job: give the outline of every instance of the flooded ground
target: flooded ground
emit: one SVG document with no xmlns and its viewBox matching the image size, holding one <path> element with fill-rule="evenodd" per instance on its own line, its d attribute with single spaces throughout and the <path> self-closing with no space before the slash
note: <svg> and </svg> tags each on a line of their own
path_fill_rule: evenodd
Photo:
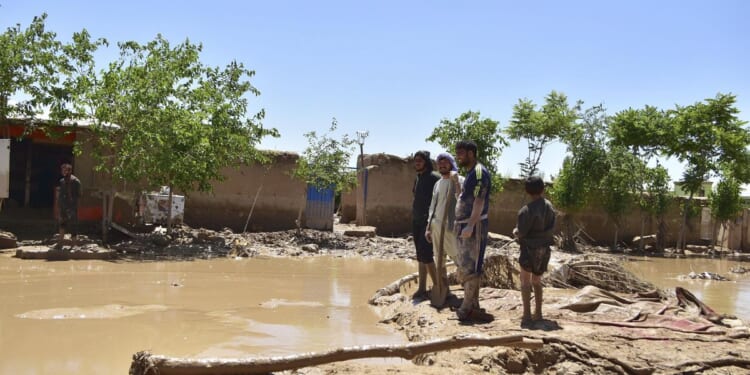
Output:
<svg viewBox="0 0 750 375">
<path fill-rule="evenodd" d="M 644 257 L 632 257 L 623 265 L 629 270 L 643 279 L 652 282 L 658 287 L 673 291 L 677 285 L 687 289 L 709 306 L 719 313 L 733 314 L 745 320 L 750 320 L 750 273 L 736 274 L 731 272 L 732 267 L 741 266 L 750 269 L 750 263 L 729 259 L 685 258 L 678 259 L 670 258 Z M 691 272 L 699 273 L 706 272 L 717 273 L 729 279 L 729 281 L 720 281 L 692 279 L 687 276 Z"/>
<path fill-rule="evenodd" d="M 297 259 L 225 259 L 172 262 L 124 262 L 82 261 L 52 262 L 16 259 L 0 254 L 0 374 L 103 374 L 127 372 L 133 352 L 146 349 L 163 355 L 195 357 L 222 357 L 283 355 L 353 345 L 402 343 L 407 340 L 377 324 L 378 312 L 366 303 L 374 290 L 414 270 L 411 262 L 324 257 Z"/>
</svg>

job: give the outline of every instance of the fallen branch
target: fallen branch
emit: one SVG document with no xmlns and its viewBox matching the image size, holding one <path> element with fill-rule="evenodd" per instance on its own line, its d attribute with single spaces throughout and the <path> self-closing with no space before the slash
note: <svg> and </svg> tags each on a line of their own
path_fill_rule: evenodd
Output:
<svg viewBox="0 0 750 375">
<path fill-rule="evenodd" d="M 418 279 L 418 273 L 412 273 L 401 278 L 391 283 L 384 287 L 377 290 L 376 292 L 367 302 L 371 305 L 376 305 L 375 301 L 380 297 L 389 296 L 399 293 L 403 285 L 413 282 Z M 445 268 L 455 264 L 450 261 L 445 264 Z"/>
<path fill-rule="evenodd" d="M 590 357 L 594 357 L 606 360 L 622 368 L 624 373 L 632 375 L 645 375 L 652 374 L 656 369 L 649 367 L 636 367 L 636 365 L 626 362 L 614 357 L 603 354 L 577 343 L 555 337 L 544 337 L 543 340 L 545 344 L 556 343 L 565 346 L 571 346 L 586 353 Z M 581 358 L 581 360 L 585 363 L 591 364 Z M 611 368 L 611 370 L 617 370 L 612 368 Z"/>
<path fill-rule="evenodd" d="M 750 368 L 750 359 L 742 358 L 717 358 L 719 359 L 700 361 L 693 361 L 685 362 L 675 365 L 673 368 L 686 371 L 695 372 L 722 367 L 734 366 L 746 368 Z M 694 368 L 696 365 L 698 368 Z"/>
<path fill-rule="evenodd" d="M 542 340 L 525 338 L 521 335 L 516 335 L 493 337 L 470 335 L 464 335 L 418 343 L 411 343 L 404 345 L 385 345 L 342 348 L 320 353 L 312 353 L 282 357 L 247 359 L 189 359 L 173 358 L 157 355 L 153 355 L 146 351 L 134 353 L 129 375 L 189 375 L 212 374 L 218 375 L 241 374 L 261 374 L 294 369 L 356 359 L 382 357 L 398 357 L 406 359 L 411 359 L 421 354 L 478 346 L 507 346 L 532 349 L 537 349 L 543 346 Z"/>
</svg>

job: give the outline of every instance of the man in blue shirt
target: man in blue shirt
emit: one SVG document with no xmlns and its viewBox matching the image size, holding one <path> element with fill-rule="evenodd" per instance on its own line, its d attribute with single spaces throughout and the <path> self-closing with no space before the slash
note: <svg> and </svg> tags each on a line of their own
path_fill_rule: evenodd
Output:
<svg viewBox="0 0 750 375">
<path fill-rule="evenodd" d="M 459 165 L 467 171 L 460 196 L 456 206 L 456 223 L 454 227 L 458 237 L 457 272 L 464 289 L 464 298 L 461 306 L 457 311 L 458 319 L 462 321 L 471 320 L 474 313 L 481 313 L 478 296 L 484 256 L 488 235 L 488 221 L 489 199 L 491 188 L 491 177 L 487 168 L 477 161 L 477 145 L 472 141 L 461 141 L 456 144 L 456 158 Z"/>
</svg>

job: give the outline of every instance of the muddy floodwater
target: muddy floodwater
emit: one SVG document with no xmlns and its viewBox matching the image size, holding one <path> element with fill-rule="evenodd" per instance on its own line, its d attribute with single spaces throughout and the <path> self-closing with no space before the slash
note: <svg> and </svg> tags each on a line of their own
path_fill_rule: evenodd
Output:
<svg viewBox="0 0 750 375">
<path fill-rule="evenodd" d="M 377 325 L 377 310 L 365 303 L 374 291 L 417 268 L 411 262 L 322 257 L 299 259 L 225 259 L 169 262 L 126 262 L 80 261 L 54 262 L 15 259 L 6 254 L 0 256 L 0 374 L 127 374 L 132 353 L 146 349 L 164 355 L 194 357 L 237 357 L 283 355 L 354 345 L 403 343 L 405 337 Z"/>
<path fill-rule="evenodd" d="M 750 270 L 750 263 L 729 259 L 683 258 L 679 259 L 647 257 L 632 257 L 625 264 L 626 268 L 643 279 L 654 283 L 657 287 L 673 291 L 675 286 L 680 286 L 688 290 L 717 312 L 735 315 L 745 320 L 750 320 L 750 272 L 742 274 L 731 273 L 731 269 L 740 266 Z M 687 276 L 692 272 L 697 273 L 709 272 L 718 274 L 729 279 L 728 281 L 693 279 Z"/>
</svg>

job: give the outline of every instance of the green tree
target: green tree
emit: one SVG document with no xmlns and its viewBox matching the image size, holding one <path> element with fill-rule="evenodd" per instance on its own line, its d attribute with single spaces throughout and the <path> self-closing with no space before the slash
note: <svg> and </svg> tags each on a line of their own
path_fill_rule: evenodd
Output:
<svg viewBox="0 0 750 375">
<path fill-rule="evenodd" d="M 568 146 L 568 154 L 550 192 L 550 196 L 555 203 L 557 209 L 563 211 L 562 220 L 562 248 L 569 251 L 577 251 L 577 245 L 575 241 L 577 225 L 574 216 L 596 196 L 599 183 L 605 173 L 606 164 L 605 133 L 607 117 L 603 106 L 599 105 L 588 109 L 583 112 L 579 122 L 565 138 L 564 140 Z"/>
<path fill-rule="evenodd" d="M 721 179 L 717 184 L 715 190 L 710 193 L 709 198 L 709 206 L 711 210 L 711 215 L 715 220 L 716 226 L 721 225 L 724 229 L 724 234 L 727 231 L 729 222 L 737 217 L 742 212 L 744 205 L 741 195 L 741 188 L 739 182 L 729 174 Z M 717 231 L 715 226 L 713 233 L 714 233 L 714 246 L 716 241 L 715 235 Z M 724 240 L 723 237 L 720 243 L 723 245 Z"/>
<path fill-rule="evenodd" d="M 639 207 L 650 215 L 655 216 L 657 221 L 656 244 L 656 249 L 660 251 L 666 247 L 666 226 L 665 215 L 669 208 L 673 199 L 670 186 L 670 181 L 668 171 L 658 163 L 655 167 L 646 169 L 645 184 L 645 190 L 640 196 L 639 203 Z M 643 240 L 640 249 L 642 251 Z M 641 232 L 643 236 L 643 230 Z"/>
<path fill-rule="evenodd" d="M 338 126 L 337 121 L 334 117 L 328 132 L 320 135 L 313 131 L 304 134 L 308 141 L 308 146 L 298 160 L 297 165 L 293 172 L 293 176 L 319 189 L 333 188 L 337 194 L 347 191 L 356 185 L 356 174 L 347 167 L 354 150 L 355 141 L 345 134 L 339 139 L 332 137 Z"/>
<path fill-rule="evenodd" d="M 175 189 L 187 193 L 191 191 L 211 191 L 213 181 L 223 180 L 222 168 L 265 159 L 265 155 L 254 147 L 266 136 L 278 136 L 277 130 L 264 128 L 260 122 L 264 115 L 263 109 L 248 118 L 248 94 L 259 96 L 259 91 L 248 81 L 255 73 L 245 68 L 243 64 L 233 61 L 223 68 L 207 66 L 200 61 L 201 45 L 192 44 L 189 40 L 173 46 L 159 34 L 154 40 L 142 45 L 134 41 L 119 43 L 120 57 L 109 65 L 91 94 L 99 133 L 109 132 L 109 136 L 102 139 L 103 146 L 114 153 L 99 159 L 98 168 L 112 174 L 115 178 L 128 181 L 143 182 L 149 187 L 166 186 L 170 188 L 170 209 L 172 193 Z M 118 124 L 117 128 L 106 127 L 107 123 Z M 168 225 L 171 230 L 171 212 Z"/>
<path fill-rule="evenodd" d="M 603 169 L 604 173 L 598 185 L 598 194 L 601 199 L 602 206 L 615 227 L 612 250 L 617 250 L 618 236 L 622 218 L 636 201 L 641 192 L 643 184 L 641 178 L 645 173 L 645 163 L 622 146 L 614 146 L 607 151 Z"/>
<path fill-rule="evenodd" d="M 521 177 L 525 178 L 537 174 L 540 161 L 544 150 L 547 145 L 566 136 L 575 125 L 582 102 L 578 101 L 576 105 L 571 107 L 565 94 L 553 91 L 545 97 L 545 104 L 539 109 L 530 99 L 519 99 L 518 103 L 513 107 L 513 115 L 509 125 L 504 131 L 511 140 L 518 141 L 525 138 L 528 146 L 528 154 L 524 162 L 520 163 Z"/>
<path fill-rule="evenodd" d="M 669 113 L 671 126 L 669 136 L 665 137 L 667 154 L 687 164 L 681 183 L 682 187 L 689 193 L 683 212 L 683 219 L 678 240 L 678 249 L 684 249 L 687 217 L 695 193 L 699 191 L 703 182 L 709 178 L 727 173 L 737 178 L 740 183 L 750 182 L 747 165 L 750 161 L 750 154 L 747 149 L 750 144 L 750 132 L 743 126 L 747 123 L 738 118 L 739 111 L 735 106 L 736 98 L 733 94 L 720 94 L 715 97 L 684 107 L 678 107 Z"/>
<path fill-rule="evenodd" d="M 617 113 L 610 119 L 608 127 L 608 132 L 610 139 L 610 143 L 614 145 L 627 147 L 632 153 L 647 162 L 654 156 L 663 151 L 666 137 L 669 136 L 669 126 L 667 126 L 667 118 L 665 112 L 655 107 L 646 105 L 643 109 L 628 109 Z"/>
<path fill-rule="evenodd" d="M 89 33 L 85 29 L 80 32 L 74 33 L 72 43 L 64 44 L 58 40 L 56 33 L 47 30 L 45 24 L 47 17 L 46 13 L 33 19 L 30 25 L 24 29 L 20 24 L 8 28 L 0 36 L 0 119 L 3 123 L 9 118 L 22 118 L 29 119 L 27 131 L 39 123 L 31 120 L 43 112 L 48 112 L 52 124 L 58 124 L 64 120 L 73 120 L 82 118 L 85 114 L 78 112 L 75 103 L 78 95 L 82 90 L 86 90 L 86 80 L 91 72 L 86 71 L 86 67 L 93 67 L 93 53 L 102 45 L 108 43 L 103 39 L 91 40 Z M 13 104 L 9 103 L 12 98 L 18 99 Z M 45 126 L 44 130 L 50 129 Z"/>
<path fill-rule="evenodd" d="M 501 134 L 499 130 L 499 122 L 489 118 L 481 118 L 480 112 L 466 111 L 453 120 L 442 119 L 439 126 L 435 128 L 426 141 L 435 142 L 447 150 L 454 151 L 456 143 L 463 140 L 471 140 L 477 144 L 477 159 L 488 169 L 492 176 L 492 185 L 495 193 L 502 191 L 502 178 L 497 172 L 497 163 L 503 149 L 508 143 Z"/>
</svg>

